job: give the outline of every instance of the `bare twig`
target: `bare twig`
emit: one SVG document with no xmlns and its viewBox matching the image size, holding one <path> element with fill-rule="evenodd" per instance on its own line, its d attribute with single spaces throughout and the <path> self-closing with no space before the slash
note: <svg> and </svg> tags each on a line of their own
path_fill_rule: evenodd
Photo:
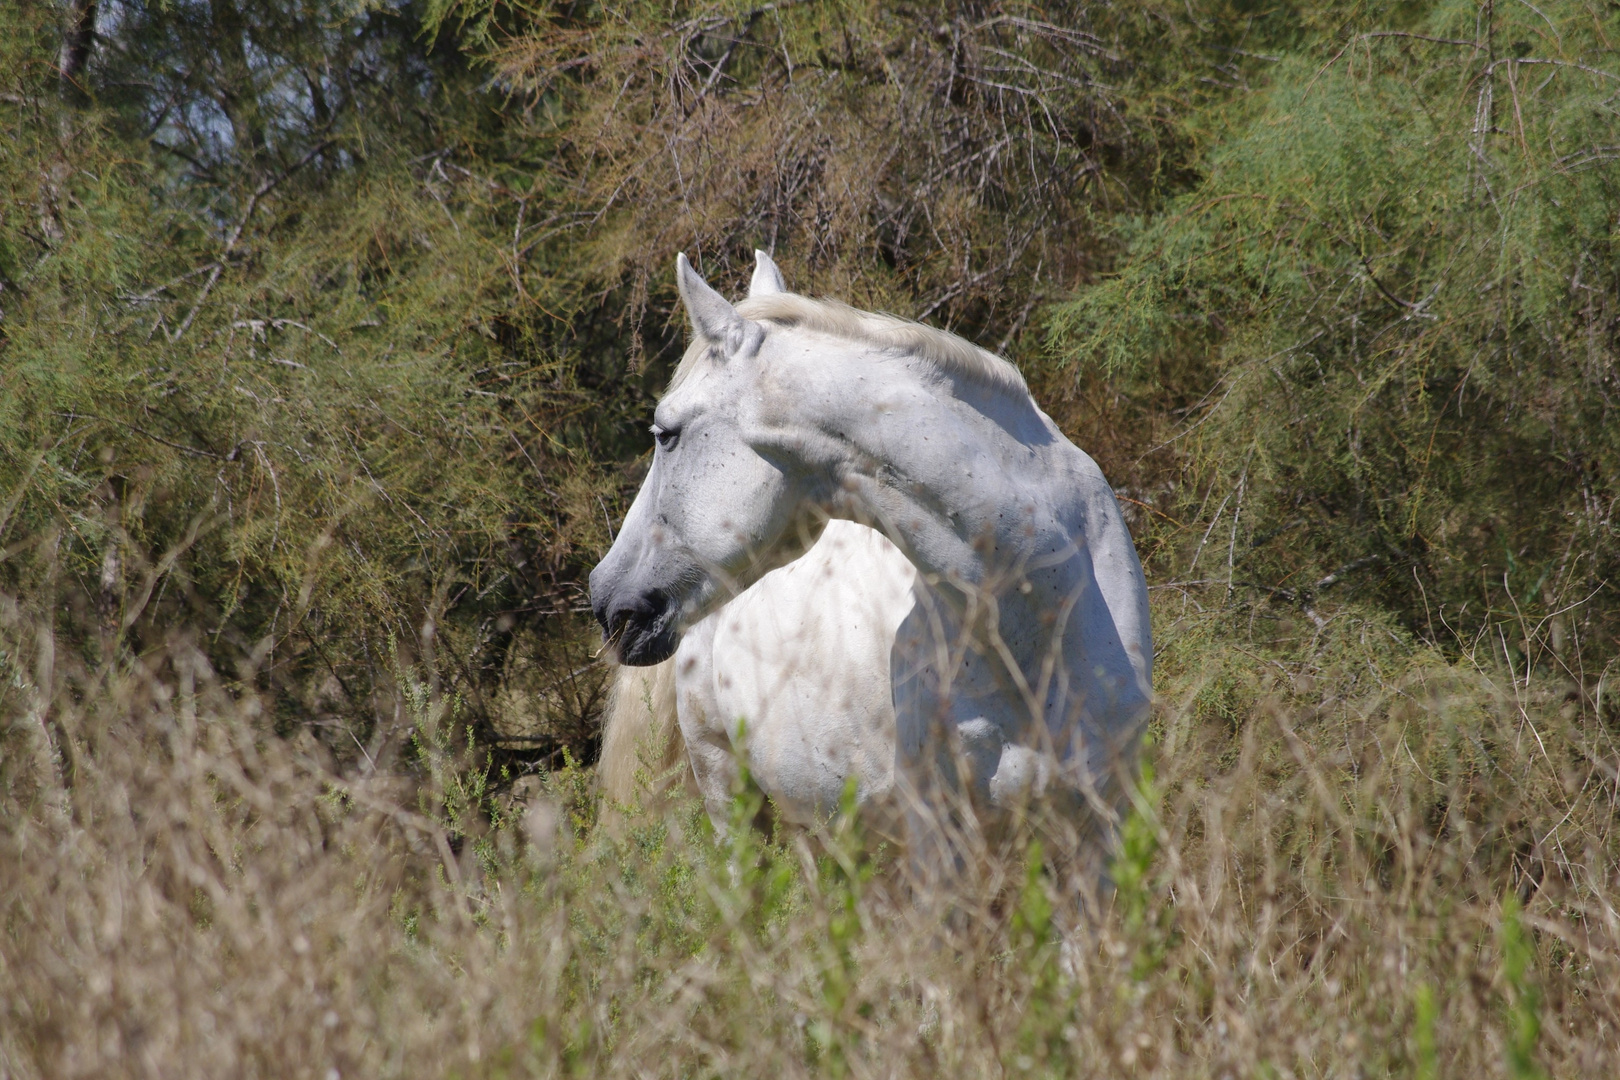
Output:
<svg viewBox="0 0 1620 1080">
<path fill-rule="evenodd" d="M 331 145 L 332 140 L 327 139 L 318 143 L 291 166 L 262 182 L 250 196 L 242 214 L 227 239 L 220 258 L 213 263 L 210 276 L 182 322 L 170 338 L 171 343 L 178 341 L 190 326 L 201 307 L 211 293 L 221 274 L 226 260 L 232 254 L 261 200 L 294 173 L 303 167 Z"/>
<path fill-rule="evenodd" d="M 54 413 L 58 417 L 76 420 L 81 419 L 113 424 L 127 429 L 147 439 L 194 456 L 220 461 L 230 461 L 235 459 L 235 448 L 226 455 L 210 450 L 176 442 L 166 439 L 128 422 L 114 418 L 100 416 L 75 411 Z"/>
</svg>

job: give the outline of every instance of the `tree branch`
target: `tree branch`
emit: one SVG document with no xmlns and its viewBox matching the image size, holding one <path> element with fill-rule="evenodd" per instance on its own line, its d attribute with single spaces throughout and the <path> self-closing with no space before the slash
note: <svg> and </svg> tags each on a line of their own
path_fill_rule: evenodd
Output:
<svg viewBox="0 0 1620 1080">
<path fill-rule="evenodd" d="M 286 179 L 307 164 L 331 144 L 333 140 L 327 139 L 315 145 L 291 166 L 261 183 L 250 196 L 240 218 L 227 239 L 221 257 L 213 265 L 212 272 L 181 324 L 170 338 L 171 343 L 177 342 L 189 327 L 220 277 L 226 260 L 234 250 L 261 200 Z"/>
</svg>

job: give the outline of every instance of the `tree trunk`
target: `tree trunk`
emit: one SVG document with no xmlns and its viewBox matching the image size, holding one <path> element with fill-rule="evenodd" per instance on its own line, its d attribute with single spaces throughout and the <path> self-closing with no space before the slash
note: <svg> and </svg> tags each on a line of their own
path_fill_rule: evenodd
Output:
<svg viewBox="0 0 1620 1080">
<path fill-rule="evenodd" d="M 62 94 L 70 98 L 87 96 L 82 77 L 93 47 L 99 0 L 68 0 L 63 45 L 59 61 L 59 77 Z"/>
</svg>

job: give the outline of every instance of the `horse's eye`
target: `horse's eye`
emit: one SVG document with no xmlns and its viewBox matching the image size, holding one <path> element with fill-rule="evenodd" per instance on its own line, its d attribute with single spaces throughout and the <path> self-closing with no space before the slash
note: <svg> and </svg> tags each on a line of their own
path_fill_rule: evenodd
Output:
<svg viewBox="0 0 1620 1080">
<path fill-rule="evenodd" d="M 666 452 L 672 451 L 678 443 L 680 434 L 679 429 L 665 429 L 654 423 L 651 430 L 659 447 Z"/>
</svg>

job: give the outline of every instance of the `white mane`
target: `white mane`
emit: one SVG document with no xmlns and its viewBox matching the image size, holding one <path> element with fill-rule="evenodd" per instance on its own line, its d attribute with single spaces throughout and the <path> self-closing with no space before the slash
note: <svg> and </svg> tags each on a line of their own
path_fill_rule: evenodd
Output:
<svg viewBox="0 0 1620 1080">
<path fill-rule="evenodd" d="M 889 314 L 865 312 L 834 300 L 818 300 L 785 291 L 749 297 L 736 304 L 737 313 L 746 318 L 770 322 L 787 327 L 796 326 L 831 336 L 923 358 L 944 371 L 1004 392 L 1028 394 L 1028 388 L 1021 374 L 1010 362 L 949 332 Z M 670 384 L 671 390 L 680 383 L 709 343 L 697 337 L 685 353 Z"/>
</svg>

